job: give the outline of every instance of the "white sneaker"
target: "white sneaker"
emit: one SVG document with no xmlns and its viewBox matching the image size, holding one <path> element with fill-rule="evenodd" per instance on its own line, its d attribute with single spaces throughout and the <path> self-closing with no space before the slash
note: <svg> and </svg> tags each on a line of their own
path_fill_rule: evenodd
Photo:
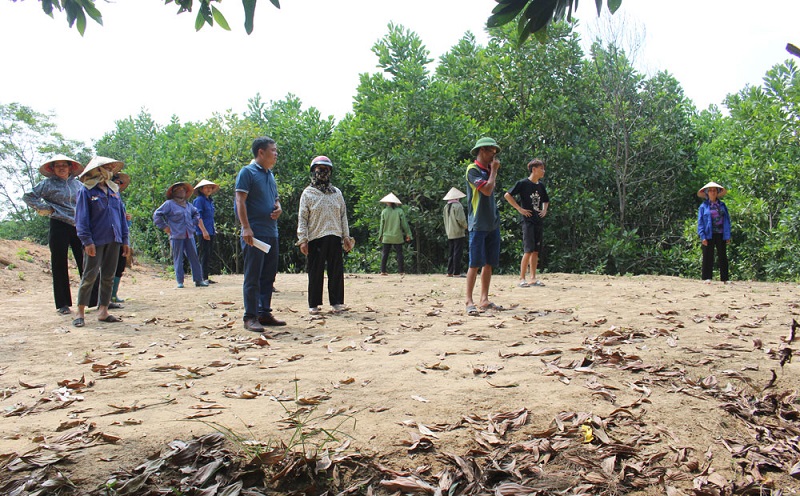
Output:
<svg viewBox="0 0 800 496">
<path fill-rule="evenodd" d="M 703 281 L 706 284 L 711 284 L 712 280 L 711 282 L 711 279 L 707 279 Z"/>
<path fill-rule="evenodd" d="M 332 307 L 335 312 L 342 312 L 348 310 L 348 308 L 346 305 L 342 304 L 336 304 L 332 306 Z"/>
<path fill-rule="evenodd" d="M 318 306 L 316 307 L 310 307 L 309 310 L 309 314 L 313 315 L 317 315 L 321 313 L 321 311 L 319 307 Z"/>
</svg>

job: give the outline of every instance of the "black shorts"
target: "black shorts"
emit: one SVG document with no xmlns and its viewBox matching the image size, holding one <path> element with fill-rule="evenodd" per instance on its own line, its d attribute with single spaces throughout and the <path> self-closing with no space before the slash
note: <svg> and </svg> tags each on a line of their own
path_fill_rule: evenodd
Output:
<svg viewBox="0 0 800 496">
<path fill-rule="evenodd" d="M 541 252 L 543 234 L 543 225 L 530 222 L 522 222 L 523 240 L 523 247 L 524 253 Z"/>
</svg>

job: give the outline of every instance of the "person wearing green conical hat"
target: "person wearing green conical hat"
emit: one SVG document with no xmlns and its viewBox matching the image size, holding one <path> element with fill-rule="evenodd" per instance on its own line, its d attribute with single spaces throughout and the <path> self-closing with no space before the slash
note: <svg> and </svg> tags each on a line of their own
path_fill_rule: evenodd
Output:
<svg viewBox="0 0 800 496">
<path fill-rule="evenodd" d="M 471 151 L 475 159 L 466 169 L 468 225 L 469 235 L 469 264 L 466 283 L 466 313 L 471 316 L 477 316 L 482 311 L 503 309 L 489 300 L 489 290 L 493 268 L 499 264 L 500 250 L 500 221 L 494 193 L 497 185 L 497 175 L 500 168 L 500 161 L 495 157 L 502 150 L 493 138 L 483 137 L 476 142 Z M 472 296 L 477 279 L 479 268 L 481 273 L 481 286 L 479 304 L 476 306 Z"/>
</svg>

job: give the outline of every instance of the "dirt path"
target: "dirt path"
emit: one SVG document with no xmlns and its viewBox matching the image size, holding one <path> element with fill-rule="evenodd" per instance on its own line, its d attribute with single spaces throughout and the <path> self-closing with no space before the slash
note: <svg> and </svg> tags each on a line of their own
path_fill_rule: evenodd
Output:
<svg viewBox="0 0 800 496">
<path fill-rule="evenodd" d="M 743 484 L 754 472 L 785 490 L 800 487 L 787 473 L 797 460 L 778 442 L 796 435 L 797 421 L 790 413 L 798 383 L 797 363 L 780 364 L 792 322 L 800 313 L 800 288 L 795 284 L 737 282 L 726 286 L 668 277 L 621 277 L 545 274 L 545 288 L 517 288 L 515 276 L 495 276 L 491 298 L 507 310 L 470 317 L 464 311 L 464 279 L 433 275 L 347 275 L 345 291 L 349 312 L 310 317 L 307 312 L 305 275 L 279 275 L 274 306 L 288 325 L 262 337 L 242 330 L 241 275 L 219 276 L 211 287 L 178 289 L 152 267 L 136 266 L 125 274 L 119 294 L 127 298 L 120 325 L 99 323 L 90 311 L 85 328 L 72 328 L 71 319 L 57 316 L 52 304 L 47 248 L 19 242 L 0 241 L 0 258 L 14 262 L 0 272 L 4 314 L 0 327 L 0 405 L 4 413 L 0 429 L 0 480 L 10 480 L 26 471 L 9 472 L 7 465 L 19 455 L 56 441 L 64 432 L 94 424 L 78 449 L 73 445 L 59 468 L 92 489 L 121 467 L 133 468 L 172 439 L 187 439 L 214 431 L 207 421 L 232 430 L 247 439 L 288 441 L 293 431 L 282 418 L 304 406 L 341 422 L 346 414 L 356 420 L 339 425 L 351 437 L 349 447 L 371 455 L 395 470 L 409 470 L 424 464 L 442 465 L 441 453 L 463 455 L 477 445 L 469 420 L 527 408 L 527 420 L 509 436 L 515 440 L 541 439 L 553 425 L 575 445 L 640 445 L 637 464 L 649 453 L 667 453 L 649 463 L 680 475 L 650 490 L 660 495 L 669 487 L 688 494 L 692 485 Z M 767 429 L 773 438 L 763 446 L 783 464 L 775 471 L 747 457 L 735 444 L 758 445 L 758 430 L 735 405 L 751 407 L 771 393 L 777 409 Z M 585 444 L 579 432 L 581 412 L 595 416 L 596 441 Z M 630 413 L 637 425 L 621 422 L 620 408 Z M 624 470 L 618 454 L 617 465 L 607 475 Z M 412 446 L 423 437 L 432 446 Z"/>
</svg>

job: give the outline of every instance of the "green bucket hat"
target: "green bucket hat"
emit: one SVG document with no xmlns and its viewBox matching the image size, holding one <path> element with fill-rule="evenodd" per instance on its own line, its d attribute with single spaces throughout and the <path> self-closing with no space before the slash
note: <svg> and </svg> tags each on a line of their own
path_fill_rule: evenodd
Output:
<svg viewBox="0 0 800 496">
<path fill-rule="evenodd" d="M 496 153 L 500 153 L 501 149 L 495 140 L 491 138 L 487 137 L 483 137 L 478 139 L 471 151 L 471 155 L 477 155 L 478 150 L 483 147 L 493 147 L 496 149 Z"/>
</svg>

